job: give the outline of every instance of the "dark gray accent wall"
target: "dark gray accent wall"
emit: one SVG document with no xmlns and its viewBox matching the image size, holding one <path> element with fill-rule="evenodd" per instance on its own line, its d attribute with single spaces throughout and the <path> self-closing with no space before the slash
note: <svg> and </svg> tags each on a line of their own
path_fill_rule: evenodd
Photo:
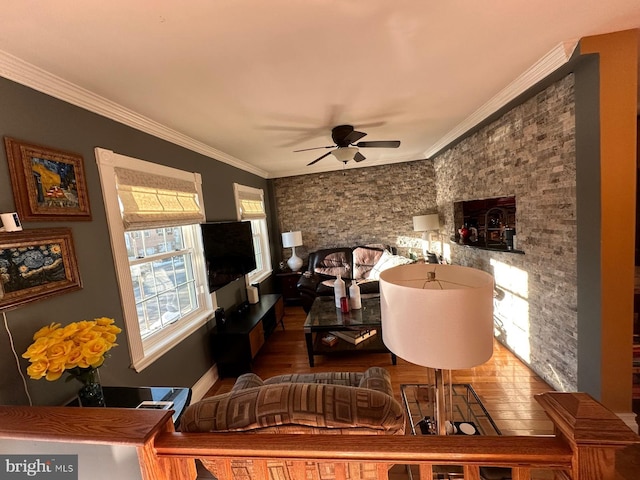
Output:
<svg viewBox="0 0 640 480">
<path fill-rule="evenodd" d="M 600 128 L 599 67 L 599 55 L 583 55 L 575 70 L 576 121 L 576 145 L 577 207 L 578 217 L 589 220 L 578 223 L 577 239 L 578 301 L 578 336 L 580 340 L 578 347 L 578 390 L 590 393 L 596 399 L 601 398 L 601 365 L 602 357 L 601 338 L 602 326 L 601 322 L 602 302 L 601 296 L 592 293 L 601 291 L 601 217 L 600 172 Z"/>
<path fill-rule="evenodd" d="M 28 347 L 34 332 L 44 325 L 54 322 L 66 323 L 103 316 L 115 318 L 117 325 L 124 327 L 98 173 L 94 153 L 94 147 L 101 147 L 125 155 L 189 171 L 198 171 L 202 176 L 207 219 L 212 221 L 236 218 L 232 183 L 236 182 L 267 190 L 267 181 L 260 177 L 170 143 L 0 77 L 0 136 L 10 136 L 30 142 L 77 153 L 83 156 L 93 220 L 89 222 L 25 222 L 24 230 L 58 227 L 68 227 L 72 229 L 83 288 L 79 291 L 28 304 L 20 308 L 4 312 L 19 355 Z M 208 343 L 207 328 L 203 327 L 139 374 L 130 369 L 126 333 L 119 335 L 118 344 L 101 369 L 102 382 L 107 385 L 156 385 L 191 386 L 213 365 Z M 7 332 L 3 326 L 0 330 L 0 404 L 28 404 L 10 345 Z M 52 383 L 42 379 L 37 381 L 27 380 L 35 405 L 60 404 L 71 397 L 79 386 L 59 380 Z M 14 211 L 15 207 L 4 148 L 0 154 L 0 212 Z M 232 285 L 222 294 L 224 303 L 232 303 L 243 294 L 243 285 Z M 25 372 L 28 365 L 24 359 L 20 359 L 20 371 Z M 267 201 L 267 209 L 271 214 L 271 208 Z"/>
</svg>

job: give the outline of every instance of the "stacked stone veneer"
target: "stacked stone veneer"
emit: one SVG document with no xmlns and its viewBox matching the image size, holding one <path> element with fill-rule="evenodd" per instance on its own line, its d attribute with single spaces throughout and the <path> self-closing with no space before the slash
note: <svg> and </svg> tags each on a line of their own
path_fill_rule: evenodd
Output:
<svg viewBox="0 0 640 480">
<path fill-rule="evenodd" d="M 576 177 L 574 80 L 571 74 L 507 113 L 497 120 L 434 159 L 437 183 L 437 203 L 448 234 L 453 235 L 456 227 L 453 223 L 453 202 L 466 200 L 515 195 L 517 248 L 525 251 L 524 255 L 486 251 L 449 243 L 453 263 L 479 268 L 494 273 L 505 298 L 496 301 L 498 337 L 554 387 L 563 390 L 577 390 L 577 324 Z"/>
<path fill-rule="evenodd" d="M 502 295 L 496 302 L 498 337 L 556 389 L 577 390 L 576 205 L 574 83 L 571 74 L 433 159 L 390 165 L 273 179 L 277 215 L 281 231 L 302 230 L 304 246 L 296 251 L 304 258 L 312 251 L 322 248 L 373 243 L 386 243 L 396 246 L 401 254 L 420 251 L 420 234 L 413 231 L 412 216 L 439 210 L 445 242 L 444 254 L 454 263 L 478 268 L 497 274 Z M 481 250 L 458 245 L 448 239 L 454 235 L 453 203 L 458 201 L 515 195 L 517 204 L 516 228 L 518 247 L 525 255 Z M 281 253 L 285 259 L 291 255 L 288 250 Z"/>
<path fill-rule="evenodd" d="M 413 231 L 412 216 L 436 210 L 436 188 L 433 161 L 416 161 L 396 164 L 274 179 L 274 189 L 278 219 L 281 231 L 298 230 L 302 232 L 304 245 L 295 251 L 305 260 L 308 253 L 323 248 L 381 243 L 398 247 L 398 252 L 407 255 L 410 249 L 421 253 L 421 235 Z M 290 248 L 281 253 L 286 260 L 290 255 Z M 337 161 L 331 156 L 322 161 Z"/>
</svg>

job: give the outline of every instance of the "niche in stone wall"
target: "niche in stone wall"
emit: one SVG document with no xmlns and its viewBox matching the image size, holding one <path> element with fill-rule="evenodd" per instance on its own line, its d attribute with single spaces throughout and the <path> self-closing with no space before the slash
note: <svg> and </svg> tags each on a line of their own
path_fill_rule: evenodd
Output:
<svg viewBox="0 0 640 480">
<path fill-rule="evenodd" d="M 507 251 L 520 252 L 517 248 L 516 225 L 516 196 L 510 196 L 454 202 L 454 218 L 456 230 L 453 239 L 458 243 L 475 247 Z"/>
</svg>

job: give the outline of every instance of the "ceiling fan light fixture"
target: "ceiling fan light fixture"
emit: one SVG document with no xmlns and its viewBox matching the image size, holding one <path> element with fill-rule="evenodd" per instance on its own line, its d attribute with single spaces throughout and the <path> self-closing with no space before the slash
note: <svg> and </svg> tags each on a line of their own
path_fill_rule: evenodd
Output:
<svg viewBox="0 0 640 480">
<path fill-rule="evenodd" d="M 358 148 L 354 147 L 339 147 L 331 152 L 336 158 L 338 160 L 342 162 L 347 162 L 354 159 L 354 157 L 358 152 Z"/>
</svg>

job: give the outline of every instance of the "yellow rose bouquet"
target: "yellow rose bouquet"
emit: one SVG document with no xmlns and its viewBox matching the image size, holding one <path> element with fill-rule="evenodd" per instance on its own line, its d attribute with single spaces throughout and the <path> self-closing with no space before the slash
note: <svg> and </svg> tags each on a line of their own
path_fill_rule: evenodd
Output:
<svg viewBox="0 0 640 480">
<path fill-rule="evenodd" d="M 71 323 L 63 327 L 58 323 L 53 323 L 38 330 L 33 337 L 34 342 L 30 345 L 22 357 L 28 359 L 30 363 L 26 373 L 33 379 L 40 379 L 44 377 L 49 381 L 54 381 L 60 378 L 65 371 L 70 375 L 68 379 L 75 378 L 84 384 L 94 383 L 96 369 L 102 365 L 105 359 L 105 355 L 112 347 L 117 346 L 116 337 L 122 330 L 114 324 L 114 319 L 102 317 L 89 321 L 85 320 Z"/>
</svg>

